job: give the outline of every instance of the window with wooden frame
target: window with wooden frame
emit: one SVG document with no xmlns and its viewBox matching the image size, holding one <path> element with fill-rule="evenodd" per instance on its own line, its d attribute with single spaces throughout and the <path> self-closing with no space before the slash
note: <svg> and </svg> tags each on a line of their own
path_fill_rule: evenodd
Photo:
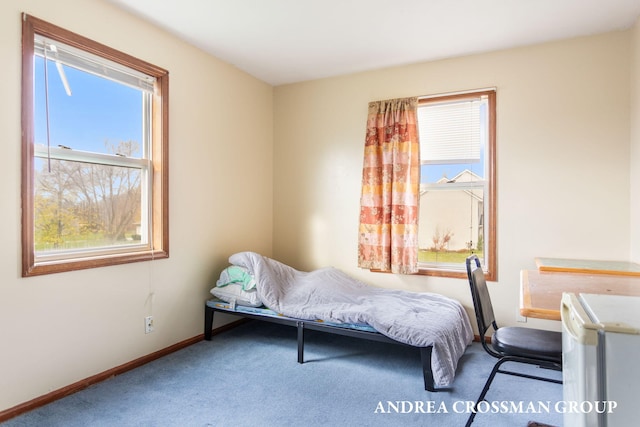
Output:
<svg viewBox="0 0 640 427">
<path fill-rule="evenodd" d="M 419 219 L 419 266 L 421 274 L 450 277 L 466 277 L 465 258 L 475 253 L 481 260 L 488 280 L 497 280 L 496 239 L 496 163 L 495 157 L 496 137 L 496 90 L 483 90 L 471 92 L 420 98 L 417 115 L 420 144 L 421 172 Z"/>
<path fill-rule="evenodd" d="M 166 70 L 34 17 L 24 14 L 22 30 L 22 273 L 24 277 L 169 257 L 168 209 L 168 74 Z"/>
</svg>

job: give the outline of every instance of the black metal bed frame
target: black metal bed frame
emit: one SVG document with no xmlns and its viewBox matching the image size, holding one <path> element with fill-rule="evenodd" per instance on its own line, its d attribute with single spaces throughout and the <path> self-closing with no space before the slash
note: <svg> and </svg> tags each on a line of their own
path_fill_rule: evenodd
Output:
<svg viewBox="0 0 640 427">
<path fill-rule="evenodd" d="M 297 328 L 297 339 L 298 363 L 304 363 L 304 333 L 305 329 L 325 332 L 340 335 L 364 339 L 386 343 L 398 344 L 410 347 L 414 347 L 394 340 L 377 332 L 373 332 L 343 327 L 338 327 L 314 321 L 291 318 L 283 316 L 276 317 L 237 311 L 231 308 L 213 307 L 205 303 L 204 339 L 208 341 L 212 341 L 212 332 L 214 313 L 217 311 L 228 314 L 240 316 L 251 319 L 270 322 L 289 326 L 293 326 Z M 432 346 L 426 347 L 417 347 L 420 351 L 421 360 L 425 390 L 435 392 L 443 390 L 435 387 L 431 366 Z"/>
</svg>

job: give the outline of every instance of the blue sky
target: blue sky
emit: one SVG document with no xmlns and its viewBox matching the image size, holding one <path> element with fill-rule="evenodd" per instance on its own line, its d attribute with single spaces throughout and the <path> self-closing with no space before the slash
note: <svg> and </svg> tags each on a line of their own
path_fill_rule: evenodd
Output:
<svg viewBox="0 0 640 427">
<path fill-rule="evenodd" d="M 122 141 L 134 140 L 140 144 L 142 140 L 142 96 L 141 91 L 67 66 L 63 66 L 72 93 L 70 97 L 66 93 L 56 66 L 52 61 L 48 61 L 49 110 L 50 124 L 50 142 L 52 146 L 64 145 L 75 149 L 87 151 L 108 152 L 104 145 L 107 140 L 115 146 Z M 46 144 L 45 92 L 43 58 L 36 55 L 35 63 L 35 144 Z"/>
</svg>

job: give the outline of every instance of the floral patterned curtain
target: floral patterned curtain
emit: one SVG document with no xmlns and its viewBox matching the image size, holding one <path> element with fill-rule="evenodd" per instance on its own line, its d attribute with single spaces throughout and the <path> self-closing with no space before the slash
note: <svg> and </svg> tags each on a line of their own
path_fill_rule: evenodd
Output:
<svg viewBox="0 0 640 427">
<path fill-rule="evenodd" d="M 418 272 L 418 222 L 420 161 L 416 114 L 418 99 L 414 97 L 373 102 L 369 104 L 363 171 L 358 250 L 358 267 L 380 270 L 403 274 L 410 274 Z"/>
</svg>

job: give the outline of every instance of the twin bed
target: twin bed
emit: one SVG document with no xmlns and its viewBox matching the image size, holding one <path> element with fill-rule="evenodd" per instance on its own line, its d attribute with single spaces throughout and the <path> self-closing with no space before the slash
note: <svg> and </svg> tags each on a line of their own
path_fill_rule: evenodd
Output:
<svg viewBox="0 0 640 427">
<path fill-rule="evenodd" d="M 458 361 L 474 336 L 466 312 L 459 302 L 438 294 L 410 292 L 372 287 L 330 267 L 308 272 L 304 272 L 253 252 L 240 252 L 229 257 L 231 266 L 223 271 L 218 282 L 211 292 L 216 298 L 206 301 L 204 333 L 206 340 L 211 340 L 214 313 L 223 312 L 253 319 L 297 327 L 298 363 L 304 363 L 304 330 L 309 329 L 377 341 L 417 347 L 421 355 L 425 390 L 434 391 L 452 384 Z"/>
</svg>

